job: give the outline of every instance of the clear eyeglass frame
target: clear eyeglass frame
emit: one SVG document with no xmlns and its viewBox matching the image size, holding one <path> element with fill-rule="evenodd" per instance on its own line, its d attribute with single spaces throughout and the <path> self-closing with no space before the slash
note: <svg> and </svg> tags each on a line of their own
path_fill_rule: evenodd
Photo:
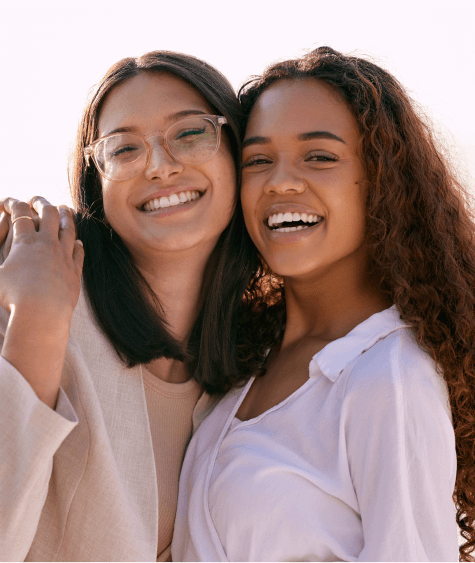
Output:
<svg viewBox="0 0 475 563">
<path fill-rule="evenodd" d="M 163 146 L 172 159 L 183 164 L 202 164 L 212 159 L 220 147 L 221 137 L 221 129 L 223 125 L 227 124 L 227 120 L 224 116 L 200 114 L 196 114 L 184 118 L 173 123 L 163 134 Z M 204 160 L 199 162 L 190 162 L 177 158 L 173 153 L 170 148 L 167 137 L 170 130 L 187 121 L 197 120 L 195 119 L 203 119 L 212 123 L 215 129 L 216 135 L 216 146 L 212 154 Z M 162 136 L 156 133 L 148 135 L 144 135 L 137 133 L 126 133 L 126 134 L 138 137 L 144 142 L 146 150 L 146 158 L 141 169 L 129 177 L 125 178 L 117 179 L 110 177 L 101 169 L 96 155 L 96 151 L 101 142 L 106 139 L 125 134 L 120 132 L 103 136 L 90 144 L 84 148 L 84 156 L 86 160 L 86 166 L 89 166 L 89 159 L 92 159 L 98 171 L 103 177 L 113 181 L 126 181 L 140 174 L 149 165 L 152 150 L 152 146 L 149 144 L 148 139 Z"/>
</svg>

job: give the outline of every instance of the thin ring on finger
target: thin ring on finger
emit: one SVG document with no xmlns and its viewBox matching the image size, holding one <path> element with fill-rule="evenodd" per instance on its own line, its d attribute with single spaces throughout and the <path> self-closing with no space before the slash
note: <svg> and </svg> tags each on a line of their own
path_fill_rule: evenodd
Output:
<svg viewBox="0 0 475 563">
<path fill-rule="evenodd" d="M 33 221 L 34 223 L 34 219 L 32 217 L 28 216 L 21 216 L 16 218 L 12 221 L 12 225 L 13 225 L 18 221 L 21 219 L 29 219 Z"/>
</svg>

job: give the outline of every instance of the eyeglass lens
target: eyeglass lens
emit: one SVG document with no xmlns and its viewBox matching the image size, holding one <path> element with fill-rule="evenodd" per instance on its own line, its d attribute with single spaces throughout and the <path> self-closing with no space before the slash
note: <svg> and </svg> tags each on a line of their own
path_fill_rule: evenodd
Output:
<svg viewBox="0 0 475 563">
<path fill-rule="evenodd" d="M 146 141 L 140 136 L 130 133 L 120 133 L 106 138 L 97 144 L 95 150 L 95 156 L 96 162 L 101 172 L 110 179 L 119 180 L 129 179 L 141 172 L 145 166 L 147 155 Z M 170 153 L 175 160 L 189 164 L 199 164 L 205 162 L 211 158 L 217 150 L 218 140 L 217 126 L 211 120 L 198 117 L 181 121 L 172 126 L 166 133 L 166 142 Z"/>
</svg>

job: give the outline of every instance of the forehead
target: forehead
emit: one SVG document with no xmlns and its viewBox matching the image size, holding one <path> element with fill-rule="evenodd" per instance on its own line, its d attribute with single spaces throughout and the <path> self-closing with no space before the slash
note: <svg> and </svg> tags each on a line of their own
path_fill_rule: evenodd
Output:
<svg viewBox="0 0 475 563">
<path fill-rule="evenodd" d="M 171 116 L 176 113 L 187 110 L 195 110 L 207 113 L 213 113 L 212 107 L 202 95 L 192 86 L 183 79 L 170 73 L 160 72 L 143 72 L 138 75 L 128 79 L 114 87 L 105 98 L 99 116 L 99 135 L 101 136 L 114 129 L 120 127 L 154 128 L 167 126 Z"/>
<path fill-rule="evenodd" d="M 258 99 L 251 112 L 246 131 L 246 137 L 256 136 L 273 137 L 284 134 L 291 136 L 314 130 L 329 131 L 342 137 L 357 136 L 359 131 L 357 121 L 347 103 L 335 87 L 323 81 L 312 78 L 291 80 L 283 80 L 274 84 L 264 91 Z"/>
</svg>

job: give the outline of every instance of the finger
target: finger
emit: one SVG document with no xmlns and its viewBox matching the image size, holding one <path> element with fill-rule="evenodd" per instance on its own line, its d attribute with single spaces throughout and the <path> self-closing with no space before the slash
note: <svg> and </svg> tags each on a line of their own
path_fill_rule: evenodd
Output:
<svg viewBox="0 0 475 563">
<path fill-rule="evenodd" d="M 70 209 L 65 205 L 61 205 L 58 207 L 59 217 L 59 237 L 60 241 L 69 244 L 73 245 L 76 238 L 76 228 L 74 218 L 72 213 Z"/>
<path fill-rule="evenodd" d="M 45 198 L 41 196 L 35 196 L 29 199 L 28 202 L 32 208 L 33 206 L 33 205 L 36 200 L 40 200 L 46 205 L 51 205 L 51 202 L 50 202 Z"/>
<path fill-rule="evenodd" d="M 11 219 L 13 226 L 13 234 L 16 236 L 25 233 L 30 233 L 35 231 L 35 226 L 32 214 L 32 211 L 28 203 L 17 200 L 9 197 L 4 204 L 5 211 L 11 215 Z"/>
<path fill-rule="evenodd" d="M 6 213 L 1 213 L 0 220 L 0 246 L 4 243 L 7 237 L 10 228 L 9 215 Z"/>
<path fill-rule="evenodd" d="M 40 196 L 32 197 L 29 202 L 31 206 L 38 214 L 40 219 L 39 226 L 39 231 L 48 233 L 52 236 L 57 237 L 59 230 L 59 216 L 58 209 L 44 198 Z"/>
<path fill-rule="evenodd" d="M 82 241 L 76 240 L 74 244 L 73 255 L 73 259 L 75 266 L 77 274 L 80 276 L 82 272 L 83 265 L 85 253 Z"/>
<path fill-rule="evenodd" d="M 9 197 L 2 199 L 1 202 L 2 211 L 8 213 L 10 216 L 12 213 L 12 206 L 14 203 L 19 201 L 18 199 L 10 197 Z"/>
<path fill-rule="evenodd" d="M 9 200 L 14 200 L 18 201 L 15 198 L 7 197 L 3 198 L 0 198 L 0 213 L 5 211 L 5 205 L 8 199 Z"/>
<path fill-rule="evenodd" d="M 6 198 L 0 199 L 0 212 L 4 211 L 5 212 L 11 215 L 11 208 L 13 203 L 21 201 L 15 198 L 10 197 Z M 32 212 L 35 225 L 35 230 L 38 231 L 39 227 L 39 216 L 36 211 L 32 209 Z"/>
</svg>

